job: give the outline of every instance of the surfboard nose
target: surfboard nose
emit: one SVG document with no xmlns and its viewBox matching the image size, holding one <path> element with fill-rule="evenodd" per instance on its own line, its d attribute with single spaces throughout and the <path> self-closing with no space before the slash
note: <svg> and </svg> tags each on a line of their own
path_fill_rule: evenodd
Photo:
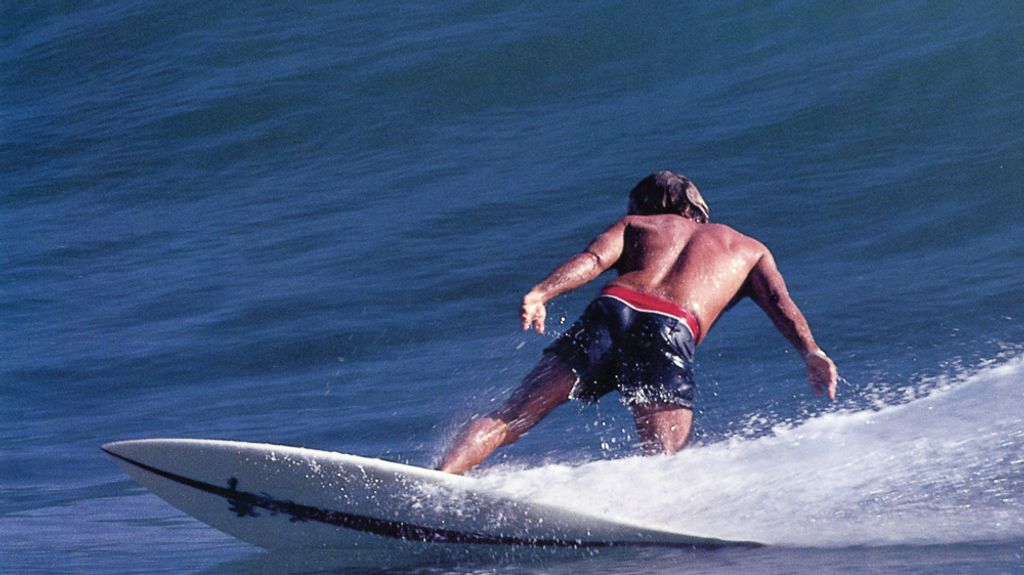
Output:
<svg viewBox="0 0 1024 575">
<path fill-rule="evenodd" d="M 125 440 L 110 442 L 101 445 L 101 449 L 108 455 L 116 459 L 123 459 L 129 457 L 134 450 L 133 447 L 139 446 L 140 442 L 139 440 Z"/>
<path fill-rule="evenodd" d="M 115 442 L 109 442 L 101 445 L 100 447 L 103 451 L 109 455 L 120 455 L 120 444 L 124 443 L 120 440 Z"/>
<path fill-rule="evenodd" d="M 137 440 L 126 440 L 110 442 L 101 445 L 102 450 L 116 461 L 137 463 L 141 462 L 148 463 L 155 457 L 159 458 L 166 444 L 173 442 L 172 440 L 158 439 L 139 439 Z"/>
</svg>

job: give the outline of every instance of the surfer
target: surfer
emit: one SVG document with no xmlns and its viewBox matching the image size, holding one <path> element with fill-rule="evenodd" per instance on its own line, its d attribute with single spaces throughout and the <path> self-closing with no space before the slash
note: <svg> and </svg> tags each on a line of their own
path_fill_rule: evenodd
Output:
<svg viewBox="0 0 1024 575">
<path fill-rule="evenodd" d="M 461 474 L 480 463 L 499 447 L 512 443 L 557 407 L 570 399 L 592 402 L 615 389 L 633 415 L 640 440 L 648 452 L 671 454 L 683 448 L 689 439 L 693 412 L 693 358 L 695 349 L 722 313 L 747 296 L 756 302 L 802 356 L 813 392 L 835 398 L 838 375 L 833 361 L 817 346 L 807 321 L 791 298 L 771 252 L 760 242 L 725 225 L 709 223 L 709 207 L 688 177 L 662 170 L 642 179 L 630 192 L 627 215 L 603 232 L 583 251 L 561 265 L 523 296 L 520 313 L 523 329 L 544 332 L 547 301 L 582 286 L 613 267 L 619 274 L 585 310 L 579 320 L 543 352 L 542 358 L 507 401 L 495 411 L 472 421 L 459 432 L 438 469 Z"/>
</svg>

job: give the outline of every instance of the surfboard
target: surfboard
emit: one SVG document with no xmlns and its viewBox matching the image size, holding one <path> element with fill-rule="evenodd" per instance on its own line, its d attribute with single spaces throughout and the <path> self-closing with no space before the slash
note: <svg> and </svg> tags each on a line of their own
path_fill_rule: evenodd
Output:
<svg viewBox="0 0 1024 575">
<path fill-rule="evenodd" d="M 365 548 L 405 542 L 462 545 L 502 545 L 567 548 L 642 547 L 712 548 L 737 545 L 756 546 L 753 542 L 732 541 L 649 528 L 534 501 L 515 498 L 481 489 L 473 478 L 367 457 L 279 445 L 203 439 L 145 439 L 109 443 L 101 446 L 130 476 L 173 506 L 207 524 L 240 539 L 268 549 L 321 548 Z"/>
</svg>

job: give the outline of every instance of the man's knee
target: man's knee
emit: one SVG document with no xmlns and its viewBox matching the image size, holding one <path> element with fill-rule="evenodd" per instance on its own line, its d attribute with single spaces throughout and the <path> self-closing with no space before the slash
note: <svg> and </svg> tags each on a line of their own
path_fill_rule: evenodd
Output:
<svg viewBox="0 0 1024 575">
<path fill-rule="evenodd" d="M 522 383 L 512 394 L 502 407 L 492 413 L 490 417 L 502 420 L 517 437 L 536 424 L 561 404 L 568 400 L 570 391 L 575 382 L 575 375 L 570 368 L 554 355 L 546 353 L 540 363 L 526 377 Z"/>
<path fill-rule="evenodd" d="M 663 452 L 667 455 L 672 455 L 682 450 L 688 442 L 689 438 L 689 431 L 688 427 L 685 433 L 681 433 L 671 430 L 668 433 L 661 437 L 661 447 Z"/>
<path fill-rule="evenodd" d="M 639 435 L 645 449 L 650 452 L 658 452 L 671 455 L 683 449 L 688 442 L 692 425 L 692 410 L 677 406 L 661 405 L 636 406 L 633 411 Z"/>
</svg>

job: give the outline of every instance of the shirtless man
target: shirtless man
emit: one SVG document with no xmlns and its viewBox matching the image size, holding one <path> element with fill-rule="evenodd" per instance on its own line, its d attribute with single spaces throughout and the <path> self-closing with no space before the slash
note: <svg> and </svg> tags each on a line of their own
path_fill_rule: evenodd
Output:
<svg viewBox="0 0 1024 575">
<path fill-rule="evenodd" d="M 746 296 L 755 301 L 805 360 L 808 379 L 816 394 L 835 399 L 837 376 L 835 364 L 816 344 L 807 321 L 790 297 L 771 253 L 763 244 L 724 225 L 709 223 L 709 209 L 695 186 L 686 177 L 665 170 L 642 179 L 630 193 L 628 214 L 595 239 L 586 250 L 565 262 L 524 296 L 521 307 L 522 327 L 543 333 L 548 300 L 582 286 L 613 266 L 619 274 L 586 309 L 578 322 L 546 349 L 543 357 L 503 406 L 464 427 L 448 450 L 438 469 L 461 474 L 485 460 L 496 448 L 510 444 L 566 400 L 594 401 L 612 389 L 620 392 L 623 402 L 632 412 L 641 441 L 649 452 L 675 453 L 688 443 L 692 421 L 693 378 L 692 367 L 694 350 L 722 313 Z"/>
</svg>

